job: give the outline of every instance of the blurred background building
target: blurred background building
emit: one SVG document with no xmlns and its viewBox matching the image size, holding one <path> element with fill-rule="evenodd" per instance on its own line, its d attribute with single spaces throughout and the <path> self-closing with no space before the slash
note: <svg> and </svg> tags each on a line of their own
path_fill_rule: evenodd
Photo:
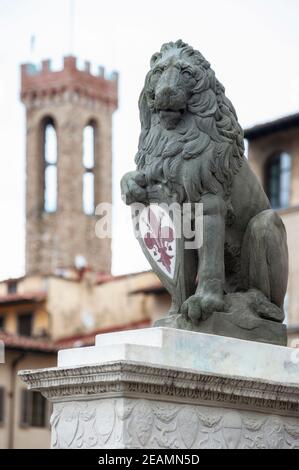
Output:
<svg viewBox="0 0 299 470">
<path fill-rule="evenodd" d="M 250 128 L 245 131 L 245 137 L 248 141 L 248 155 L 250 163 L 269 197 L 272 207 L 277 210 L 284 222 L 287 233 L 289 253 L 289 278 L 287 295 L 285 299 L 285 311 L 288 330 L 289 340 L 298 336 L 299 330 L 299 295 L 298 291 L 299 279 L 298 239 L 299 235 L 299 114 L 293 114 L 288 116 Z"/>
<path fill-rule="evenodd" d="M 21 99 L 26 109 L 26 271 L 25 277 L 0 282 L 0 340 L 5 341 L 5 364 L 0 367 L 0 448 L 49 447 L 49 406 L 40 393 L 27 391 L 16 375 L 19 369 L 55 366 L 57 351 L 65 347 L 75 347 L 92 344 L 96 333 L 148 326 L 168 308 L 169 297 L 152 272 L 118 276 L 111 276 L 111 240 L 107 238 L 98 239 L 95 235 L 95 202 L 112 202 L 112 115 L 118 104 L 118 78 L 116 72 L 107 78 L 101 66 L 96 76 L 90 72 L 90 64 L 86 61 L 84 70 L 78 70 L 75 57 L 65 57 L 62 71 L 52 71 L 50 61 L 43 61 L 40 68 L 33 64 L 21 65 Z"/>
<path fill-rule="evenodd" d="M 84 70 L 78 70 L 75 57 L 69 56 L 64 59 L 64 68 L 53 72 L 49 61 L 44 61 L 40 67 L 25 63 L 21 68 L 21 99 L 25 106 L 27 123 L 26 178 L 26 275 L 17 279 L 10 279 L 0 283 L 0 340 L 4 341 L 6 348 L 5 362 L 0 369 L 0 448 L 49 447 L 50 437 L 49 420 L 50 406 L 39 393 L 27 391 L 16 375 L 19 369 L 55 367 L 57 350 L 67 347 L 78 347 L 93 344 L 95 335 L 99 333 L 149 326 L 169 309 L 170 301 L 169 295 L 151 271 L 113 277 L 111 273 L 111 240 L 95 237 L 95 203 L 112 201 L 112 115 L 118 105 L 118 83 L 117 74 L 107 77 L 101 67 L 96 76 L 91 73 L 88 61 Z M 299 230 L 299 115 L 297 114 L 245 130 L 245 136 L 248 141 L 249 159 L 254 170 L 264 187 L 274 208 L 279 211 L 287 228 L 290 257 L 290 279 L 285 308 L 290 339 L 299 334 L 299 296 L 296 289 L 299 279 L 299 259 L 295 255 Z"/>
</svg>

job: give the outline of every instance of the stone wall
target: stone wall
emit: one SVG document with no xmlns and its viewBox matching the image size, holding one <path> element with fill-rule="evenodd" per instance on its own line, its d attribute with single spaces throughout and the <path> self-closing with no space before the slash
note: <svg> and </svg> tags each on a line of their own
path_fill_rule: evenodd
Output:
<svg viewBox="0 0 299 470">
<path fill-rule="evenodd" d="M 290 203 L 290 207 L 278 211 L 284 222 L 286 227 L 288 241 L 289 255 L 289 279 L 286 306 L 288 326 L 298 328 L 299 332 L 299 314 L 298 316 L 299 300 L 298 292 L 299 276 L 298 235 L 299 227 L 299 127 L 296 128 L 271 132 L 267 135 L 255 138 L 250 140 L 248 157 L 253 170 L 260 180 L 261 184 L 265 185 L 265 167 L 267 160 L 276 153 L 282 151 L 288 152 L 292 157 L 292 173 Z M 298 337 L 298 332 L 289 337 Z"/>
</svg>

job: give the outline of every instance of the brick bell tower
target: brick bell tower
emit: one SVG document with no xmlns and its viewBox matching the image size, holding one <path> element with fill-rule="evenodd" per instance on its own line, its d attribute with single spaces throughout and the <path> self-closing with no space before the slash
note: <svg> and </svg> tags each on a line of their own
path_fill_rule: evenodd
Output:
<svg viewBox="0 0 299 470">
<path fill-rule="evenodd" d="M 96 271 L 111 272 L 111 239 L 98 239 L 95 235 L 96 217 L 93 210 L 101 202 L 112 202 L 112 115 L 118 104 L 118 94 L 117 73 L 113 73 L 110 79 L 105 78 L 102 66 L 97 76 L 90 73 L 90 64 L 86 61 L 84 70 L 78 70 L 75 56 L 64 57 L 64 65 L 62 71 L 51 71 L 50 61 L 43 61 L 40 70 L 31 64 L 22 64 L 21 69 L 21 99 L 26 108 L 27 132 L 26 173 L 26 274 L 39 273 L 50 273 L 59 268 L 66 268 L 74 266 L 74 259 L 80 255 L 84 257 L 88 266 Z"/>
</svg>

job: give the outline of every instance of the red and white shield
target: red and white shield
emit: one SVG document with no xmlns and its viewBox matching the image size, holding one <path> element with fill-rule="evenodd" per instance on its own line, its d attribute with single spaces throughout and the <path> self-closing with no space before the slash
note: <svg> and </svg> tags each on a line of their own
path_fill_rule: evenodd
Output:
<svg viewBox="0 0 299 470">
<path fill-rule="evenodd" d="M 176 250 L 175 227 L 173 222 L 167 210 L 157 204 L 152 204 L 149 206 L 144 208 L 139 217 L 139 230 L 140 242 L 142 243 L 144 251 L 151 264 L 155 264 L 169 279 L 174 279 L 176 262 Z"/>
<path fill-rule="evenodd" d="M 196 275 L 195 257 L 193 251 L 184 249 L 185 240 L 181 234 L 182 218 L 180 207 L 177 208 L 168 206 L 151 202 L 150 206 L 143 207 L 131 205 L 133 223 L 136 236 L 144 253 L 152 268 L 172 297 L 172 304 L 174 307 L 174 311 L 178 311 L 183 302 L 194 292 L 194 288 Z M 186 263 L 186 256 L 188 256 L 188 260 Z"/>
</svg>

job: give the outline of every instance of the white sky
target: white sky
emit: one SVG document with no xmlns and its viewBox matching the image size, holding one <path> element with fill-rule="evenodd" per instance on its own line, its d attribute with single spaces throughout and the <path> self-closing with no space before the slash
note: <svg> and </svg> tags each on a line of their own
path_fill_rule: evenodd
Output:
<svg viewBox="0 0 299 470">
<path fill-rule="evenodd" d="M 181 38 L 202 52 L 212 65 L 237 111 L 243 127 L 298 111 L 299 95 L 299 0 L 154 0 L 74 0 L 74 34 L 72 52 L 81 60 L 89 60 L 96 66 L 102 64 L 110 71 L 117 69 L 120 74 L 120 107 L 114 118 L 113 138 L 114 154 L 114 219 L 113 270 L 115 274 L 149 268 L 133 236 L 129 220 L 129 213 L 120 199 L 119 181 L 123 173 L 133 168 L 133 159 L 136 152 L 139 130 L 137 103 L 151 55 L 159 49 L 162 43 Z M 25 119 L 23 106 L 19 103 L 19 63 L 51 58 L 56 66 L 60 64 L 62 56 L 70 52 L 70 0 L 0 0 L 0 213 L 2 229 L 0 243 L 0 278 L 23 274 L 24 264 L 24 201 L 25 179 Z M 34 34 L 36 38 L 35 53 L 30 53 L 30 38 Z"/>
</svg>

